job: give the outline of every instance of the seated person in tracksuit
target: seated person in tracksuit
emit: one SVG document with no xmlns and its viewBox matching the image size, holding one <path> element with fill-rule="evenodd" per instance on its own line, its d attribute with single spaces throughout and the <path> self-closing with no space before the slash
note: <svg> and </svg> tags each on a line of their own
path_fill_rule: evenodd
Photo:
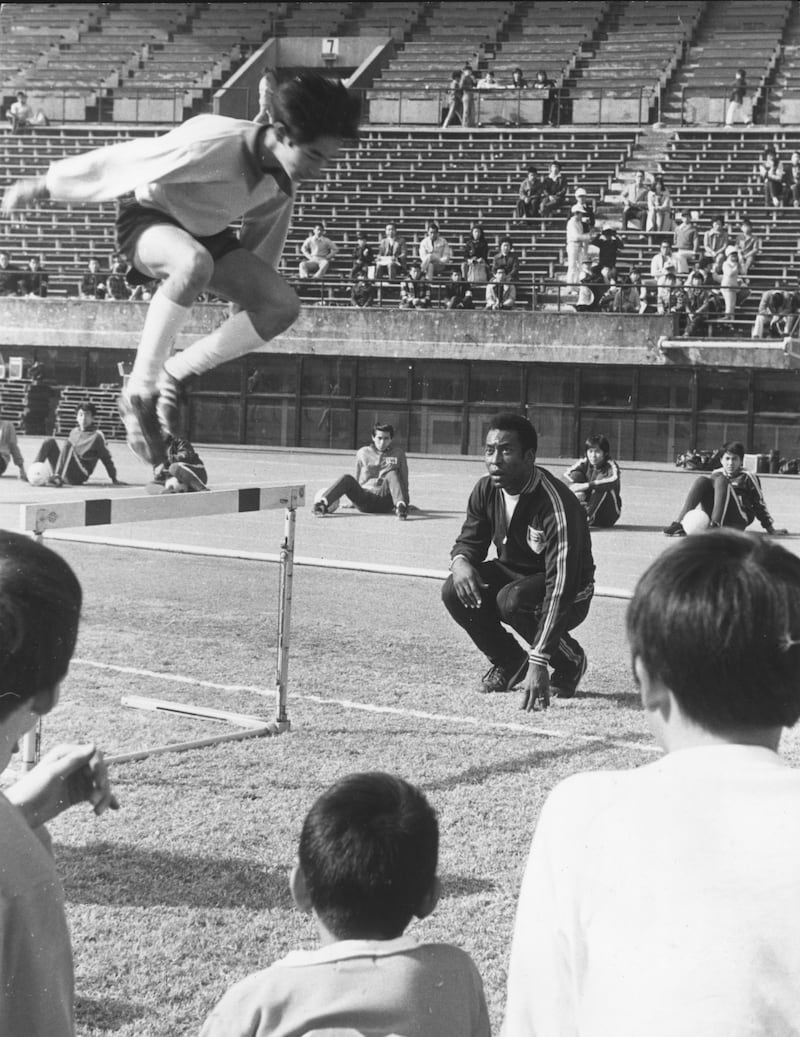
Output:
<svg viewBox="0 0 800 1037">
<path fill-rule="evenodd" d="M 392 425 L 377 423 L 373 426 L 371 443 L 360 448 L 356 455 L 356 476 L 343 475 L 327 489 L 315 497 L 312 514 L 318 518 L 336 511 L 340 497 L 346 494 L 359 511 L 370 513 L 394 513 L 399 520 L 407 519 L 409 504 L 409 481 L 407 460 L 404 450 L 393 443 L 394 429 Z"/>
<path fill-rule="evenodd" d="M 77 410 L 76 425 L 61 446 L 55 437 L 49 437 L 44 440 L 35 459 L 36 462 L 48 462 L 54 473 L 47 482 L 50 486 L 80 485 L 86 482 L 94 471 L 98 461 L 103 464 L 113 485 L 121 485 L 102 431 L 95 427 L 96 407 L 89 401 L 83 401 Z"/>
<path fill-rule="evenodd" d="M 204 464 L 191 443 L 186 439 L 169 435 L 165 441 L 166 459 L 164 463 L 155 467 L 153 481 L 147 488 L 152 493 L 173 493 L 202 491 L 207 490 L 208 475 Z"/>
<path fill-rule="evenodd" d="M 617 463 L 611 458 L 609 441 L 605 435 L 590 435 L 585 442 L 585 456 L 566 471 L 564 477 L 587 513 L 588 522 L 591 527 L 611 527 L 616 523 L 621 513 L 620 474 Z"/>
</svg>

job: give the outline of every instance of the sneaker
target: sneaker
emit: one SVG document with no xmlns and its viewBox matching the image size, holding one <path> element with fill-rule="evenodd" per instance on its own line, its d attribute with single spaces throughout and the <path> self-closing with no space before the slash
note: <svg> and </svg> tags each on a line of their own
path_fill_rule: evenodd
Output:
<svg viewBox="0 0 800 1037">
<path fill-rule="evenodd" d="M 173 377 L 165 370 L 159 383 L 156 410 L 158 421 L 163 432 L 177 437 L 180 425 L 180 406 L 185 397 L 183 385 Z"/>
<path fill-rule="evenodd" d="M 527 653 L 523 653 L 512 662 L 501 665 L 496 665 L 490 668 L 482 678 L 480 690 L 482 694 L 497 694 L 511 691 L 520 681 L 526 673 L 529 662 Z"/>
<path fill-rule="evenodd" d="M 323 500 L 319 500 L 313 504 L 312 515 L 315 517 L 323 517 L 328 515 L 328 508 L 326 502 Z"/>
<path fill-rule="evenodd" d="M 406 503 L 401 501 L 396 506 L 395 511 L 397 519 L 403 521 L 407 520 L 408 514 L 408 507 Z"/>
<path fill-rule="evenodd" d="M 587 658 L 585 653 L 581 648 L 581 658 L 576 668 L 569 672 L 554 671 L 550 679 L 550 690 L 555 697 L 564 699 L 574 697 L 579 684 L 587 669 Z"/>
<path fill-rule="evenodd" d="M 670 537 L 678 537 L 685 536 L 686 532 L 682 524 L 678 521 L 673 521 L 669 526 L 663 529 L 663 535 Z"/>
<path fill-rule="evenodd" d="M 152 467 L 162 464 L 166 461 L 164 440 L 156 411 L 156 395 L 122 394 L 118 400 L 119 413 L 126 430 L 128 446 L 139 458 Z"/>
</svg>

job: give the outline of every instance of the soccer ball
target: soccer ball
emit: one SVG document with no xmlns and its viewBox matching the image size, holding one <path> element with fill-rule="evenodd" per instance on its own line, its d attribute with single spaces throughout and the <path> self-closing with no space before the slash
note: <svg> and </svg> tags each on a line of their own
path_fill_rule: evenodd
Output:
<svg viewBox="0 0 800 1037">
<path fill-rule="evenodd" d="M 50 463 L 46 462 L 34 462 L 29 465 L 26 472 L 29 484 L 37 487 L 46 485 L 52 474 Z"/>
<path fill-rule="evenodd" d="M 179 479 L 174 476 L 169 476 L 164 484 L 164 491 L 170 493 L 183 493 L 188 492 L 188 486 L 182 483 Z"/>
<path fill-rule="evenodd" d="M 708 529 L 710 522 L 709 516 L 703 509 L 698 507 L 685 515 L 681 523 L 687 535 L 696 534 Z"/>
</svg>

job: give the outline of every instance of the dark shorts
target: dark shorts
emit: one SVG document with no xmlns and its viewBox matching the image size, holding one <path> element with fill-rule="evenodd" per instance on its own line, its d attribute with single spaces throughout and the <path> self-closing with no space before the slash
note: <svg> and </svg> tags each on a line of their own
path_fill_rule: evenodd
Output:
<svg viewBox="0 0 800 1037">
<path fill-rule="evenodd" d="M 160 225 L 171 225 L 182 229 L 202 245 L 210 254 L 215 262 L 225 255 L 243 247 L 233 229 L 229 228 L 211 236 L 203 237 L 191 233 L 177 220 L 168 214 L 140 204 L 131 194 L 118 200 L 116 222 L 116 248 L 128 261 L 130 268 L 126 276 L 129 283 L 133 285 L 139 285 L 151 282 L 153 278 L 136 268 L 133 258 L 137 242 L 142 233 L 150 227 Z"/>
</svg>

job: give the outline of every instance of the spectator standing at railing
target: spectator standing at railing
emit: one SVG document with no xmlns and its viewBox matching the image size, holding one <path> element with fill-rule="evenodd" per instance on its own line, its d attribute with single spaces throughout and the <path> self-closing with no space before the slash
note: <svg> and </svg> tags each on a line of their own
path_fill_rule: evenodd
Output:
<svg viewBox="0 0 800 1037">
<path fill-rule="evenodd" d="M 574 206 L 579 207 L 582 212 L 584 228 L 587 232 L 594 227 L 596 220 L 596 216 L 593 202 L 589 197 L 586 189 L 579 187 L 575 189 L 574 195 L 575 199 Z"/>
<path fill-rule="evenodd" d="M 544 185 L 535 167 L 530 166 L 525 177 L 519 188 L 516 210 L 516 218 L 519 220 L 540 217 L 542 201 L 544 193 Z"/>
<path fill-rule="evenodd" d="M 737 302 L 738 294 L 742 286 L 741 271 L 737 249 L 735 245 L 729 245 L 726 250 L 721 270 L 720 290 L 725 304 L 724 318 L 728 320 L 734 320 Z"/>
<path fill-rule="evenodd" d="M 10 254 L 6 251 L 2 250 L 0 253 L 0 296 L 11 296 L 19 294 L 19 283 L 21 276 L 21 272 L 15 265 L 11 263 Z"/>
<path fill-rule="evenodd" d="M 127 280 L 126 273 L 126 264 L 123 258 L 118 255 L 114 255 L 111 262 L 111 271 L 106 279 L 107 293 L 107 298 L 116 301 L 128 301 L 131 297 L 131 287 Z"/>
<path fill-rule="evenodd" d="M 659 252 L 654 255 L 651 259 L 650 266 L 650 277 L 652 281 L 657 282 L 666 269 L 676 270 L 676 265 L 672 250 L 670 243 L 666 241 L 662 241 L 659 248 Z"/>
<path fill-rule="evenodd" d="M 504 269 L 499 268 L 487 286 L 485 308 L 491 310 L 509 310 L 514 308 L 516 301 L 516 288 L 514 284 L 508 282 Z"/>
<path fill-rule="evenodd" d="M 791 292 L 773 289 L 763 292 L 751 333 L 751 338 L 775 337 L 773 338 L 796 337 L 800 328 L 800 292 Z"/>
<path fill-rule="evenodd" d="M 304 258 L 299 265 L 299 278 L 324 278 L 339 247 L 329 238 L 325 234 L 324 224 L 318 222 L 311 233 L 301 245 L 301 252 Z"/>
<path fill-rule="evenodd" d="M 259 111 L 254 121 L 260 124 L 271 124 L 273 121 L 272 109 L 273 105 L 273 95 L 277 87 L 277 81 L 273 70 L 267 65 L 263 71 L 258 83 Z"/>
<path fill-rule="evenodd" d="M 459 88 L 461 92 L 462 108 L 463 112 L 462 117 L 462 123 L 464 127 L 472 127 L 475 123 L 475 91 L 476 83 L 471 65 L 467 62 L 463 68 L 459 82 Z"/>
<path fill-rule="evenodd" d="M 720 275 L 725 256 L 725 252 L 730 243 L 730 235 L 721 216 L 714 216 L 711 228 L 704 233 L 703 240 L 703 257 L 708 261 L 705 265 L 711 272 L 717 281 Z"/>
<path fill-rule="evenodd" d="M 623 231 L 628 229 L 628 222 L 632 219 L 638 220 L 643 230 L 646 224 L 647 202 L 650 187 L 647 181 L 645 171 L 640 169 L 636 171 L 633 181 L 624 188 L 621 195 L 623 207 L 621 222 Z"/>
<path fill-rule="evenodd" d="M 419 256 L 422 273 L 428 280 L 432 280 L 441 274 L 445 273 L 452 258 L 450 247 L 446 239 L 440 235 L 438 223 L 431 221 L 427 225 L 426 232 L 419 245 Z"/>
<path fill-rule="evenodd" d="M 657 313 L 661 315 L 680 311 L 682 307 L 681 291 L 678 287 L 678 280 L 674 265 L 665 268 L 659 277 L 657 283 L 656 303 Z"/>
<path fill-rule="evenodd" d="M 357 235 L 357 242 L 353 249 L 350 276 L 354 280 L 360 278 L 366 278 L 370 277 L 370 270 L 374 272 L 375 258 L 372 248 L 368 245 L 365 232 L 360 230 Z"/>
<path fill-rule="evenodd" d="M 608 280 L 616 274 L 618 256 L 624 248 L 624 243 L 617 233 L 615 228 L 609 223 L 604 223 L 601 232 L 590 239 L 589 245 L 598 249 L 598 262 L 604 273 L 604 277 Z"/>
<path fill-rule="evenodd" d="M 418 260 L 414 259 L 411 264 L 406 278 L 400 282 L 400 308 L 431 308 L 431 283 L 422 276 L 421 266 Z"/>
<path fill-rule="evenodd" d="M 647 195 L 647 208 L 648 212 L 646 230 L 658 232 L 669 232 L 672 228 L 672 202 L 670 193 L 662 176 L 656 176 Z"/>
<path fill-rule="evenodd" d="M 598 264 L 593 264 L 591 260 L 587 258 L 582 263 L 579 280 L 579 291 L 577 300 L 574 309 L 579 312 L 596 312 L 600 310 L 603 299 L 609 287 Z"/>
<path fill-rule="evenodd" d="M 773 145 L 768 145 L 759 165 L 759 174 L 764 190 L 764 202 L 767 207 L 779 207 L 783 205 L 784 187 L 784 168 Z"/>
<path fill-rule="evenodd" d="M 99 262 L 96 257 L 90 257 L 88 261 L 88 268 L 82 278 L 79 288 L 79 294 L 81 299 L 105 299 L 107 295 L 107 284 L 104 275 L 100 273 L 99 266 Z"/>
<path fill-rule="evenodd" d="M 566 176 L 562 173 L 560 163 L 555 161 L 550 164 L 549 171 L 543 182 L 543 197 L 541 205 L 541 215 L 548 218 L 566 205 L 569 186 Z"/>
<path fill-rule="evenodd" d="M 746 218 L 741 221 L 740 232 L 735 239 L 734 243 L 738 251 L 739 261 L 742 275 L 746 277 L 754 260 L 760 252 L 761 242 L 759 238 L 752 233 L 752 224 Z"/>
<path fill-rule="evenodd" d="M 566 224 L 566 258 L 567 262 L 566 283 L 570 291 L 575 291 L 581 276 L 581 266 L 586 256 L 587 247 L 592 235 L 585 229 L 583 217 L 584 213 L 582 207 L 575 205 Z"/>
<path fill-rule="evenodd" d="M 714 293 L 711 287 L 706 284 L 703 274 L 699 271 L 692 271 L 688 277 L 679 300 L 679 311 L 685 315 L 686 322 L 682 337 L 696 337 L 704 332 L 708 317 L 714 310 Z"/>
<path fill-rule="evenodd" d="M 447 111 L 442 124 L 442 128 L 448 128 L 456 119 L 460 125 L 463 123 L 463 103 L 461 87 L 460 85 L 462 76 L 461 72 L 455 71 L 451 75 L 446 94 Z"/>
<path fill-rule="evenodd" d="M 402 274 L 405 270 L 406 258 L 406 244 L 404 239 L 397 236 L 395 224 L 390 222 L 385 228 L 385 235 L 379 242 L 376 258 L 376 277 L 386 276 L 391 279 Z"/>
<path fill-rule="evenodd" d="M 464 247 L 461 269 L 461 278 L 468 283 L 486 283 L 488 278 L 489 246 L 481 226 L 476 224 L 471 227 L 470 236 Z"/>
<path fill-rule="evenodd" d="M 673 246 L 677 274 L 687 274 L 694 265 L 699 255 L 700 247 L 700 235 L 697 223 L 699 212 L 693 211 L 687 214 L 683 212 L 676 213 L 677 224 L 674 231 Z"/>
<path fill-rule="evenodd" d="M 20 276 L 20 294 L 29 297 L 39 297 L 43 298 L 47 296 L 49 287 L 49 274 L 42 269 L 41 259 L 35 255 L 28 259 L 28 269 Z"/>
<path fill-rule="evenodd" d="M 732 127 L 739 117 L 747 127 L 752 125 L 752 102 L 748 95 L 748 85 L 746 79 L 746 72 L 745 68 L 739 68 L 736 73 L 734 81 L 729 94 L 725 121 L 726 127 Z"/>
<path fill-rule="evenodd" d="M 542 95 L 543 102 L 542 117 L 542 123 L 551 126 L 555 125 L 557 113 L 556 90 L 556 84 L 544 70 L 539 70 L 532 85 L 532 89 Z"/>
</svg>

